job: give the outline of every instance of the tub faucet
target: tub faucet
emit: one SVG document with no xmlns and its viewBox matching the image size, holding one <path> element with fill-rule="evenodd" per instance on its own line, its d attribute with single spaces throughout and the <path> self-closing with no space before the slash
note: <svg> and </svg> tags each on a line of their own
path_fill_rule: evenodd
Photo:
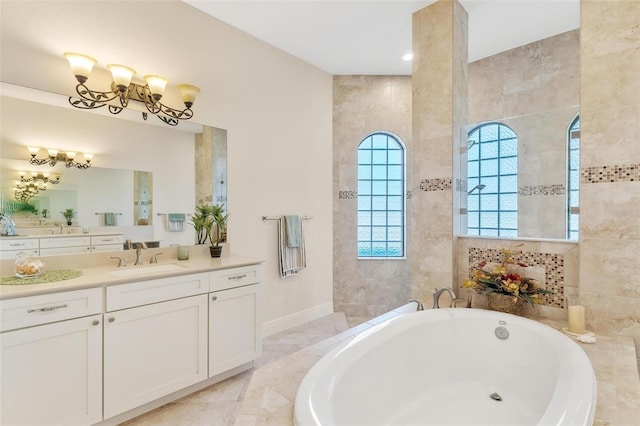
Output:
<svg viewBox="0 0 640 426">
<path fill-rule="evenodd" d="M 433 304 L 433 309 L 438 309 L 439 307 L 439 299 L 443 292 L 448 292 L 451 297 L 452 301 L 453 300 L 457 299 L 456 298 L 455 292 L 450 288 L 446 287 L 445 288 L 439 289 L 434 289 L 433 296 L 434 303 Z"/>
<path fill-rule="evenodd" d="M 143 249 L 146 249 L 146 244 L 143 242 L 141 242 L 136 244 L 136 258 L 135 265 L 143 265 L 143 262 L 141 253 Z"/>
<path fill-rule="evenodd" d="M 423 304 L 419 301 L 415 299 L 413 299 L 409 301 L 409 303 L 414 302 L 417 304 L 416 311 L 420 311 L 424 310 L 424 308 Z"/>
</svg>

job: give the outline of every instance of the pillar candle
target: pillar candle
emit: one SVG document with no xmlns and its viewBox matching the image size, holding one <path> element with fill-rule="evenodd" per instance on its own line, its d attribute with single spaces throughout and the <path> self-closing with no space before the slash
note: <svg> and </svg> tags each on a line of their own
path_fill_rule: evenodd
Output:
<svg viewBox="0 0 640 426">
<path fill-rule="evenodd" d="M 580 334 L 584 334 L 586 330 L 585 325 L 585 311 L 583 306 L 580 305 L 568 306 L 568 331 L 572 333 Z"/>
<path fill-rule="evenodd" d="M 179 246 L 178 249 L 178 260 L 188 260 L 189 258 L 189 247 L 187 246 Z"/>
</svg>

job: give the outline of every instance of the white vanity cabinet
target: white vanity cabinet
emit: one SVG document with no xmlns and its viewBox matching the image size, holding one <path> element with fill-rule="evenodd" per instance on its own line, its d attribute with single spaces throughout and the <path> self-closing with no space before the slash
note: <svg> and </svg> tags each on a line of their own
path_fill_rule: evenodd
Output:
<svg viewBox="0 0 640 426">
<path fill-rule="evenodd" d="M 0 340 L 0 425 L 91 424 L 99 422 L 102 418 L 102 288 L 82 290 L 4 300 L 0 300 L 0 309 L 2 317 Z"/>
<path fill-rule="evenodd" d="M 222 288 L 226 290 L 213 291 L 209 295 L 209 376 L 211 377 L 256 359 L 262 354 L 261 331 L 262 326 L 261 315 L 262 298 L 261 264 L 211 272 L 211 290 L 217 290 Z"/>
<path fill-rule="evenodd" d="M 63 237 L 40 238 L 40 256 L 66 255 L 73 254 L 82 254 L 91 252 L 91 236 L 77 236 L 69 237 L 65 236 Z"/>
<path fill-rule="evenodd" d="M 133 278 L 125 284 L 98 284 L 92 288 L 0 299 L 0 425 L 18 425 L 117 424 L 249 368 L 252 362 L 261 355 L 261 306 L 262 302 L 261 263 L 200 272 L 161 278 Z"/>
<path fill-rule="evenodd" d="M 107 295 L 104 331 L 104 417 L 107 419 L 207 379 L 207 295 L 209 280 L 208 272 L 107 287 Z"/>
<path fill-rule="evenodd" d="M 16 259 L 19 253 L 25 253 L 32 256 L 39 256 L 39 243 L 37 238 L 20 238 L 0 237 L 0 259 Z"/>
</svg>

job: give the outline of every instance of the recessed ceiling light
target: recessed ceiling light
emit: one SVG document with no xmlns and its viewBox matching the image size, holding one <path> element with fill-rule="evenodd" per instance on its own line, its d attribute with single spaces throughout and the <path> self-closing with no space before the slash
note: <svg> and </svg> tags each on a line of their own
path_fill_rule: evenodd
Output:
<svg viewBox="0 0 640 426">
<path fill-rule="evenodd" d="M 405 61 L 411 61 L 413 59 L 413 55 L 412 53 L 408 53 L 404 55 L 403 54 L 402 59 Z"/>
</svg>

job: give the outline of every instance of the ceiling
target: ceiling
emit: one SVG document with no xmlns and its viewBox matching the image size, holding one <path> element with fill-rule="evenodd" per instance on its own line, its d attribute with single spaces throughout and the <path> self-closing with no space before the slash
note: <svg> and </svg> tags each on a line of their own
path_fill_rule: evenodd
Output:
<svg viewBox="0 0 640 426">
<path fill-rule="evenodd" d="M 412 13 L 434 2 L 435 0 L 412 1 L 406 0 L 385 0 L 381 1 L 355 0 L 346 1 L 340 0 L 182 0 L 194 7 L 330 73 L 338 75 L 411 75 L 411 63 L 401 59 L 404 54 L 411 52 L 412 38 Z M 580 0 L 459 0 L 469 15 L 469 58 L 470 62 L 541 39 L 579 28 Z"/>
</svg>

